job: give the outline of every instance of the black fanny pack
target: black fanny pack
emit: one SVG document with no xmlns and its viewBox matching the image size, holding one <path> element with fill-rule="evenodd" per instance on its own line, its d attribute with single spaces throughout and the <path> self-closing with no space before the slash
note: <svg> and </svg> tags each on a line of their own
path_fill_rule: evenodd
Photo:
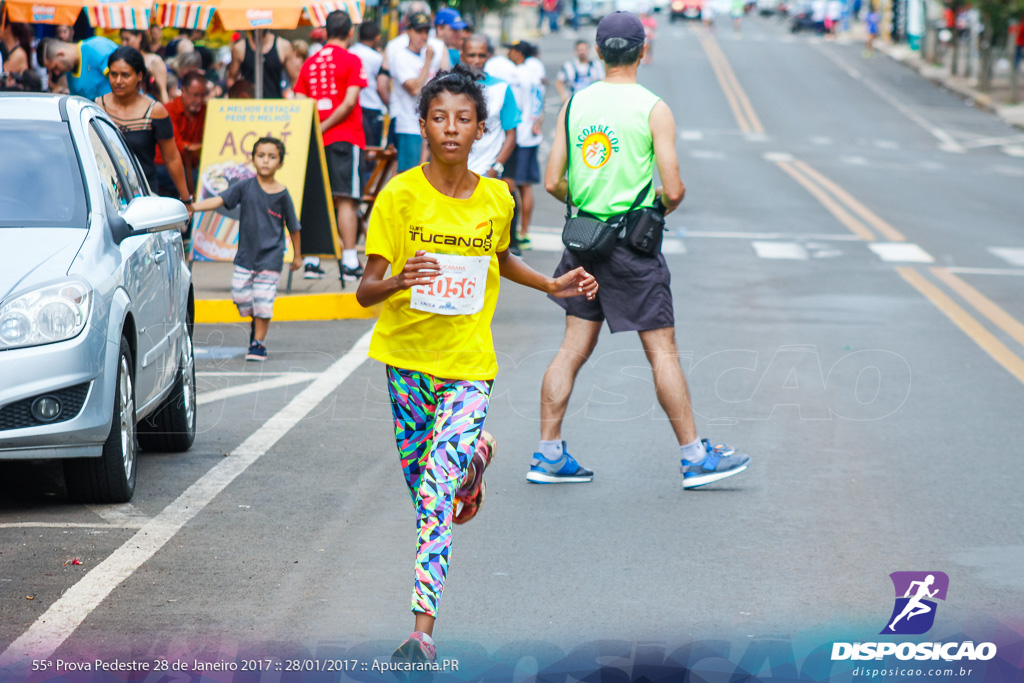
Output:
<svg viewBox="0 0 1024 683">
<path fill-rule="evenodd" d="M 664 214 L 653 208 L 638 209 L 653 185 L 653 178 L 640 192 L 627 212 L 605 221 L 586 214 L 572 215 L 571 191 L 566 191 L 566 215 L 562 235 L 562 242 L 567 249 L 586 261 L 598 261 L 606 259 L 620 241 L 641 254 L 652 255 L 660 251 L 664 226 Z M 567 159 L 567 174 L 572 154 L 569 131 L 569 116 L 572 99 L 571 97 L 565 111 L 565 128 Z"/>
</svg>

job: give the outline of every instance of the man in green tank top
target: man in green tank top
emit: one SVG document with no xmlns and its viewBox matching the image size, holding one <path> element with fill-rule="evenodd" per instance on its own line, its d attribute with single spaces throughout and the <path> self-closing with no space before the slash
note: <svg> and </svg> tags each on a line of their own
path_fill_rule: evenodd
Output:
<svg viewBox="0 0 1024 683">
<path fill-rule="evenodd" d="M 539 451 L 534 453 L 527 479 L 535 483 L 572 483 L 592 481 L 593 472 L 581 466 L 568 452 L 560 431 L 577 372 L 596 347 L 602 324 L 606 319 L 612 333 L 636 330 L 652 368 L 658 401 L 670 420 L 680 447 L 684 490 L 694 488 L 738 474 L 749 466 L 749 458 L 722 444 L 715 445 L 697 435 L 686 379 L 678 360 L 669 269 L 663 254 L 641 255 L 620 242 L 607 259 L 585 265 L 602 286 L 596 300 L 555 299 L 566 311 L 566 332 L 560 349 L 544 375 L 541 393 L 541 438 Z M 645 49 L 645 33 L 640 19 L 631 13 L 615 12 L 602 19 L 597 30 L 597 50 L 606 67 L 606 78 L 575 94 L 559 114 L 544 183 L 549 193 L 563 201 L 571 188 L 571 199 L 580 211 L 605 221 L 628 212 L 642 192 L 640 207 L 650 207 L 659 202 L 669 213 L 679 206 L 686 191 L 678 169 L 675 122 L 667 104 L 637 82 L 637 71 Z M 575 253 L 565 250 L 555 276 L 583 264 Z M 652 180 L 656 165 L 662 184 L 656 189 Z M 566 127 L 566 106 L 570 113 Z"/>
</svg>

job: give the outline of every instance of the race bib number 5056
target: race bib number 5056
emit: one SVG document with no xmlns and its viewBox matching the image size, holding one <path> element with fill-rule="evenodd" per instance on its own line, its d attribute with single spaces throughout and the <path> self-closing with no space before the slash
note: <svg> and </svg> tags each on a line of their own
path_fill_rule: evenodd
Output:
<svg viewBox="0 0 1024 683">
<path fill-rule="evenodd" d="M 427 285 L 417 285 L 412 288 L 410 305 L 413 309 L 445 315 L 470 315 L 480 312 L 484 306 L 486 281 L 490 260 L 489 256 L 476 257 L 440 254 L 429 254 L 437 259 L 440 265 L 440 275 Z"/>
</svg>

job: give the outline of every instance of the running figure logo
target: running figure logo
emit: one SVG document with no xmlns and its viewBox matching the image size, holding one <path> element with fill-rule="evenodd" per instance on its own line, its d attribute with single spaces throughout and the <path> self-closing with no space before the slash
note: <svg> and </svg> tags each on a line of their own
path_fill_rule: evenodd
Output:
<svg viewBox="0 0 1024 683">
<path fill-rule="evenodd" d="M 945 601 L 949 583 L 949 578 L 945 573 L 936 571 L 926 572 L 903 571 L 890 573 L 890 577 L 893 582 L 896 596 L 894 608 L 887 625 L 880 634 L 924 635 L 932 626 L 935 618 L 937 604 L 934 599 Z"/>
</svg>

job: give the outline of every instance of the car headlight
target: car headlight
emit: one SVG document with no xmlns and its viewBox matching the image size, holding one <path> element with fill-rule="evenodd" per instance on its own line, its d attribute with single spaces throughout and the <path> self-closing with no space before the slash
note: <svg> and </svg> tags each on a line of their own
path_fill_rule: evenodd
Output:
<svg viewBox="0 0 1024 683">
<path fill-rule="evenodd" d="M 88 284 L 79 280 L 68 280 L 54 284 L 50 284 L 19 294 L 0 305 L 0 350 L 39 345 L 71 339 L 79 334 L 86 326 L 91 308 L 92 291 Z"/>
</svg>

